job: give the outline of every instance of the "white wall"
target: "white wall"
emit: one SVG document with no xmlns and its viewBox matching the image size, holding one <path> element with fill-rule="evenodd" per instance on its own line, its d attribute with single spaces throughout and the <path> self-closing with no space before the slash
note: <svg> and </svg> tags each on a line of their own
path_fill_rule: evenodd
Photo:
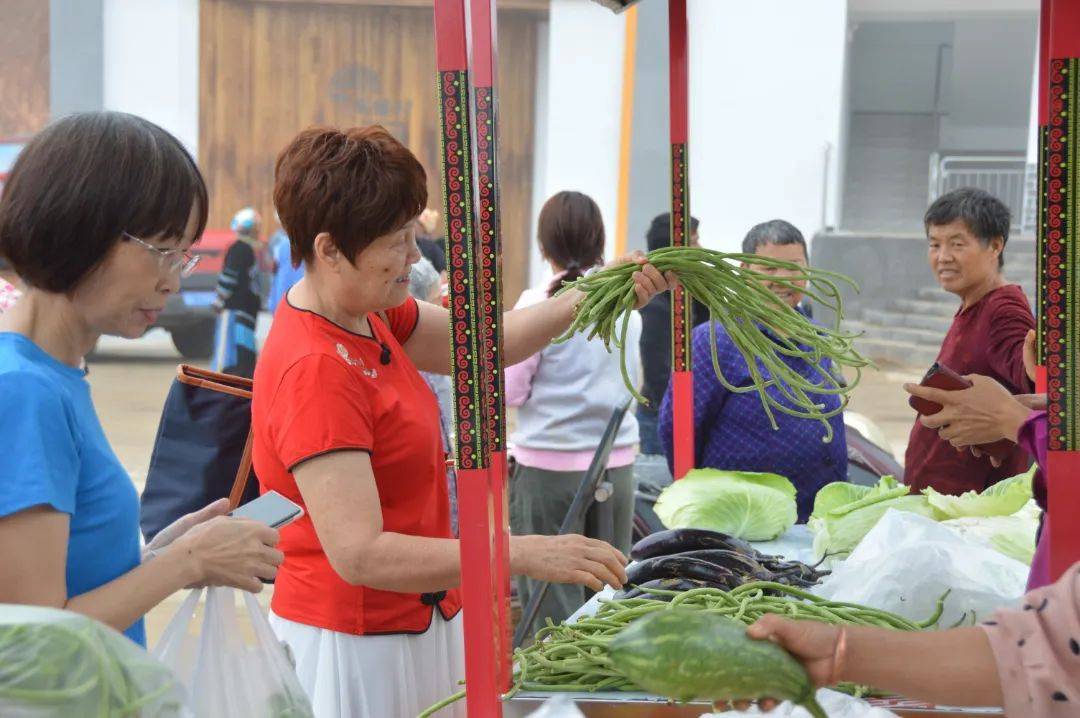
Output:
<svg viewBox="0 0 1080 718">
<path fill-rule="evenodd" d="M 955 23 L 952 75 L 950 84 L 949 115 L 943 118 L 941 132 L 941 146 L 948 149 L 967 150 L 995 149 L 1024 151 L 1027 146 L 1032 105 L 1029 101 L 1031 89 L 1031 59 L 1036 52 L 1038 28 L 1035 13 L 1008 17 L 962 18 Z"/>
<path fill-rule="evenodd" d="M 105 0 L 104 21 L 104 108 L 137 114 L 160 125 L 177 136 L 193 154 L 197 155 L 198 131 L 199 0 Z"/>
<path fill-rule="evenodd" d="M 847 0 L 758 0 L 752 3 L 717 2 L 713 0 L 690 0 L 691 188 L 692 213 L 701 219 L 702 244 L 721 250 L 735 250 L 752 224 L 779 217 L 793 222 L 808 238 L 821 227 L 826 143 L 832 144 L 826 224 L 834 224 L 839 201 L 838 179 L 843 160 L 839 153 L 843 109 L 847 19 Z"/>
<path fill-rule="evenodd" d="M 625 19 L 589 0 L 551 0 L 546 47 L 546 63 L 540 68 L 547 90 L 546 97 L 537 105 L 537 122 L 547 130 L 543 143 L 537 146 L 535 177 L 536 183 L 533 231 L 528 241 L 535 246 L 535 221 L 544 200 L 560 190 L 578 190 L 591 196 L 600 206 L 608 235 L 613 237 L 617 205 L 620 116 Z M 531 282 L 538 281 L 544 270 L 535 260 L 530 267 Z M 613 241 L 608 241 L 609 253 L 613 251 Z"/>
</svg>

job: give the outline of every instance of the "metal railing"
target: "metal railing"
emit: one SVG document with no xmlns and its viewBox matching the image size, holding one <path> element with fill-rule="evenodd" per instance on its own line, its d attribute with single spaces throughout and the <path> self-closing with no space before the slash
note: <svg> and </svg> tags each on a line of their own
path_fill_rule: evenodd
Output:
<svg viewBox="0 0 1080 718">
<path fill-rule="evenodd" d="M 1026 205 L 1030 205 L 1027 160 L 1023 153 L 978 154 L 944 154 L 935 152 L 930 156 L 929 177 L 929 203 L 948 192 L 963 187 L 975 187 L 986 191 L 1002 200 L 1009 209 L 1012 216 L 1012 228 L 1014 232 L 1027 232 L 1034 228 Z"/>
</svg>

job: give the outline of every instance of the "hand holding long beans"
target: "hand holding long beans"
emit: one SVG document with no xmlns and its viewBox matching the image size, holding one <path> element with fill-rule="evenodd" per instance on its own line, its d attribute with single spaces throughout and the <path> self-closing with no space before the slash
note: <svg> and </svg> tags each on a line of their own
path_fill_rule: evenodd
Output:
<svg viewBox="0 0 1080 718">
<path fill-rule="evenodd" d="M 857 385 L 861 368 L 870 363 L 852 347 L 857 335 L 841 330 L 842 306 L 839 283 L 855 284 L 843 275 L 757 255 L 724 253 L 698 247 L 665 247 L 649 252 L 647 264 L 667 277 L 673 274 L 689 295 L 709 308 L 713 368 L 722 386 L 735 393 L 757 392 L 773 427 L 777 428 L 774 411 L 824 422 L 827 442 L 833 434 L 827 420 L 841 412 L 847 406 L 847 395 Z M 629 379 L 624 349 L 631 312 L 639 302 L 636 274 L 639 263 L 610 266 L 567 284 L 562 291 L 572 288 L 585 293 L 571 327 L 557 341 L 564 341 L 577 332 L 588 332 L 588 338 L 600 336 L 609 350 L 614 346 L 622 351 L 622 372 L 626 385 L 639 402 L 647 403 Z M 800 290 L 818 305 L 835 311 L 836 321 L 832 327 L 815 325 L 785 303 L 765 286 L 765 281 Z M 753 381 L 749 386 L 734 386 L 721 371 L 716 348 L 716 322 L 722 325 L 745 361 Z M 827 411 L 809 395 L 841 395 L 844 399 L 836 410 Z M 783 359 L 787 357 L 801 359 L 815 370 L 816 376 L 808 379 Z M 740 264 L 788 270 L 788 277 L 765 275 Z M 856 379 L 847 385 L 840 374 L 841 366 L 856 369 Z M 774 387 L 779 399 L 767 390 Z M 805 289 L 796 285 L 806 281 Z"/>
</svg>

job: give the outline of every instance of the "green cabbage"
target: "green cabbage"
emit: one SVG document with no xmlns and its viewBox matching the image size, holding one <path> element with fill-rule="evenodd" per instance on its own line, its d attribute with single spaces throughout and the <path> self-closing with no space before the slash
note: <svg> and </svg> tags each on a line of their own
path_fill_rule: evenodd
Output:
<svg viewBox="0 0 1080 718">
<path fill-rule="evenodd" d="M 822 518 L 812 518 L 808 525 L 814 537 L 814 549 L 818 557 L 844 555 L 849 554 L 872 529 L 888 510 L 893 509 L 915 513 L 932 519 L 935 512 L 923 495 L 895 495 L 896 488 L 891 493 L 875 502 L 869 502 L 860 507 L 849 510 L 845 506 L 830 511 Z"/>
<path fill-rule="evenodd" d="M 814 549 L 818 556 L 849 554 L 890 508 L 916 513 L 940 521 L 965 518 L 1009 518 L 1031 501 L 1034 466 L 1030 471 L 995 484 L 980 493 L 971 491 L 959 496 L 944 495 L 931 488 L 924 489 L 921 495 L 910 495 L 908 488 L 889 476 L 884 477 L 873 487 L 857 486 L 841 482 L 831 483 L 822 488 L 815 498 L 814 510 L 808 525 L 814 537 Z M 1024 523 L 1004 521 L 980 524 L 986 543 L 1006 554 L 1030 563 L 1029 544 Z"/>
<path fill-rule="evenodd" d="M 846 482 L 833 482 L 820 489 L 815 497 L 814 508 L 810 518 L 824 519 L 828 513 L 839 516 L 861 507 L 907 494 L 908 490 L 904 487 L 891 474 L 881 478 L 874 487 L 851 484 Z"/>
<path fill-rule="evenodd" d="M 696 469 L 662 491 L 655 505 L 655 512 L 667 528 L 697 528 L 717 531 L 750 541 L 767 541 L 775 539 L 790 529 L 797 519 L 796 492 L 794 485 L 784 477 L 775 474 L 704 469 Z"/>
<path fill-rule="evenodd" d="M 1041 512 L 1035 501 L 1031 501 L 1020 510 L 1011 516 L 967 517 L 944 521 L 942 525 L 947 526 L 966 538 L 990 547 L 1003 554 L 1029 565 L 1032 563 L 1035 550 L 1035 537 Z"/>
<path fill-rule="evenodd" d="M 943 495 L 928 486 L 923 492 L 936 511 L 938 520 L 946 520 L 967 517 L 981 517 L 1010 516 L 1024 507 L 1032 497 L 1032 484 L 1035 468 L 1034 465 L 1029 471 L 993 485 L 981 492 L 969 491 L 959 496 Z"/>
</svg>

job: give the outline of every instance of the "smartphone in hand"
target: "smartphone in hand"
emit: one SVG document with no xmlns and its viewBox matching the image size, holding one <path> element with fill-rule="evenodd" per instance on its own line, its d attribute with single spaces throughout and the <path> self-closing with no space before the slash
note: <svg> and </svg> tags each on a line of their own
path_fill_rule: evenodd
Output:
<svg viewBox="0 0 1080 718">
<path fill-rule="evenodd" d="M 973 386 L 972 382 L 948 367 L 939 363 L 934 363 L 922 379 L 920 385 L 947 391 L 954 391 L 967 389 Z M 991 444 L 981 445 L 977 447 L 982 453 L 999 460 L 1005 459 L 1016 445 L 1007 439 L 1002 439 Z M 943 410 L 942 405 L 920 397 L 910 396 L 908 404 L 922 416 L 931 416 Z"/>
<path fill-rule="evenodd" d="M 276 529 L 283 527 L 302 517 L 304 512 L 302 507 L 275 491 L 271 490 L 251 501 L 238 507 L 227 515 L 234 517 L 251 519 L 258 521 Z"/>
</svg>

